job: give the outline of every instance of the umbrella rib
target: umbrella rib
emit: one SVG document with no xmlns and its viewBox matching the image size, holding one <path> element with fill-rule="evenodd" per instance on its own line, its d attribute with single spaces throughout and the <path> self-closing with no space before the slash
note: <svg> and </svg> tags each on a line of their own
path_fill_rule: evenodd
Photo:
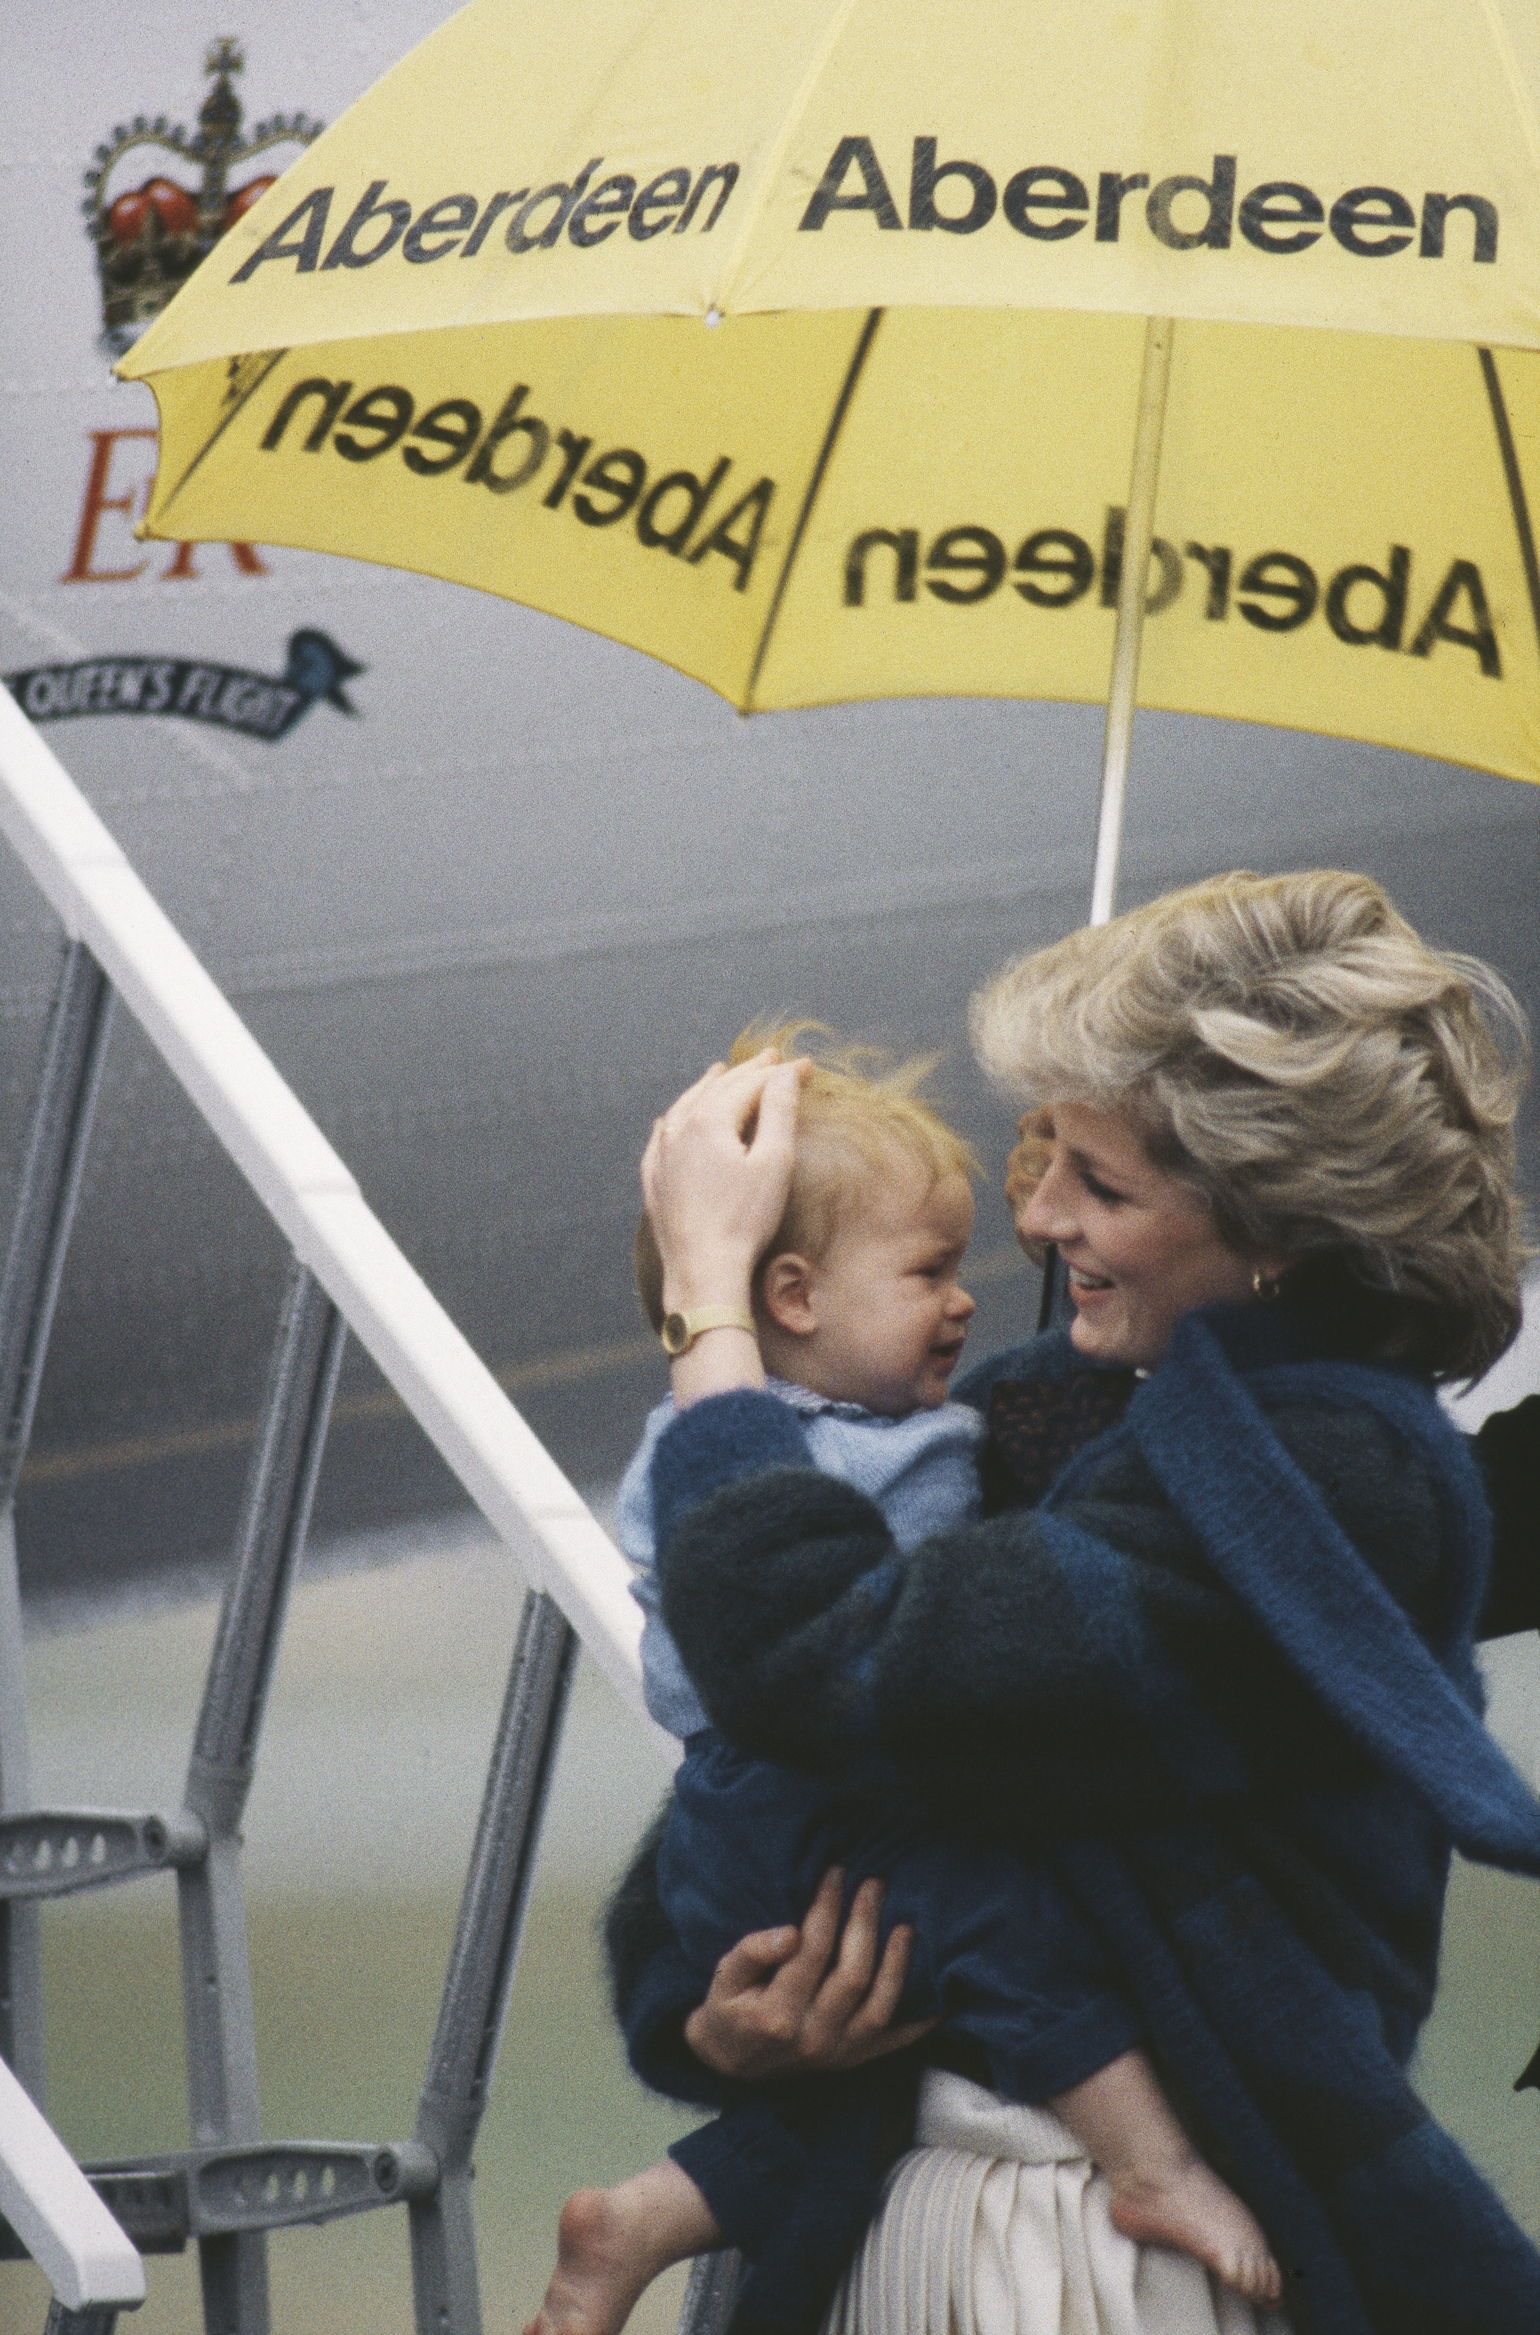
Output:
<svg viewBox="0 0 1540 2335">
<path fill-rule="evenodd" d="M 755 693 L 785 594 L 815 503 L 884 310 L 874 307 L 866 316 L 830 417 L 790 540 L 748 676 L 744 698 L 744 710 L 752 710 Z"/>
<path fill-rule="evenodd" d="M 720 273 L 720 291 L 714 304 L 724 311 L 737 306 L 731 295 L 745 253 L 774 187 L 779 166 L 808 110 L 822 74 L 860 0 L 839 0 L 816 46 L 816 54 L 806 68 L 794 98 L 790 101 L 761 168 L 757 194 L 744 213 L 737 241 Z"/>
<path fill-rule="evenodd" d="M 1481 11 L 1486 18 L 1495 50 L 1514 103 L 1515 113 L 1535 166 L 1540 166 L 1540 124 L 1529 89 L 1526 75 L 1515 54 L 1512 36 L 1499 7 L 1494 5 L 1494 0 L 1479 0 Z"/>
<path fill-rule="evenodd" d="M 1524 567 L 1537 640 L 1540 644 L 1540 559 L 1511 424 L 1493 351 L 1483 346 L 1477 351 L 1486 385 Z"/>
<path fill-rule="evenodd" d="M 269 353 L 267 362 L 232 403 L 215 428 L 200 447 L 168 496 L 163 516 L 169 515 L 170 504 L 185 488 L 205 457 L 210 453 L 225 431 L 243 410 L 244 406 L 269 377 L 272 371 L 289 352 L 284 348 Z"/>
</svg>

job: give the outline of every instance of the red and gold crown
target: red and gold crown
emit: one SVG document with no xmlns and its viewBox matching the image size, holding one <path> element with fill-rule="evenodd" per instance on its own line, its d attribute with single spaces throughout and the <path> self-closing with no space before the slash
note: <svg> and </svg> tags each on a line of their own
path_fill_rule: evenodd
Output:
<svg viewBox="0 0 1540 2335">
<path fill-rule="evenodd" d="M 205 63 L 212 84 L 200 110 L 195 134 L 156 116 L 118 126 L 96 149 L 85 177 L 84 217 L 97 254 L 106 344 L 119 355 L 167 304 L 221 236 L 275 180 L 277 168 L 234 180 L 243 166 L 285 145 L 297 148 L 308 144 L 324 126 L 302 113 L 273 115 L 242 135 L 243 110 L 232 83 L 245 64 L 238 41 L 224 37 L 211 45 Z"/>
</svg>

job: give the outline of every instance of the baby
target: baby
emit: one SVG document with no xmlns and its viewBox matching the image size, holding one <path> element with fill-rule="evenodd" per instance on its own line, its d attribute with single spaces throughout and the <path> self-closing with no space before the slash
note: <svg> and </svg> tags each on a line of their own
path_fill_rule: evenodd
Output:
<svg viewBox="0 0 1540 2335">
<path fill-rule="evenodd" d="M 827 1869 L 886 1880 L 885 1925 L 910 1925 L 915 1942 L 902 2019 L 941 2018 L 927 2053 L 962 2066 L 1006 2099 L 1050 2107 L 1108 2179 L 1112 2221 L 1130 2237 L 1184 2249 L 1252 2300 L 1275 2301 L 1280 2276 L 1255 2218 L 1198 2155 L 1167 2100 L 1097 1947 L 1050 1875 L 992 1846 L 926 1826 L 873 1774 L 835 1784 L 744 1755 L 714 1732 L 659 1613 L 649 1487 L 651 1453 L 673 1413 L 668 1401 L 656 1408 L 620 1489 L 616 1526 L 646 1618 L 641 1649 L 649 1710 L 687 1745 L 658 1854 L 659 1895 L 705 1992 L 717 1960 L 747 1931 L 798 1924 Z M 977 1515 L 979 1413 L 947 1395 L 975 1304 L 958 1279 L 973 1223 L 974 1154 L 917 1090 L 926 1064 L 883 1070 L 865 1053 L 822 1051 L 802 1083 L 792 1191 L 755 1279 L 755 1322 L 771 1391 L 802 1415 L 816 1464 L 876 1502 L 901 1549 Z M 755 2323 L 794 2317 L 799 2263 L 775 2258 L 807 2247 L 807 2188 L 830 2180 L 840 2118 L 827 2110 L 853 2078 L 825 2078 L 823 2159 L 796 2100 L 734 2108 L 614 2189 L 578 2191 L 561 2214 L 558 2266 L 529 2335 L 616 2335 L 647 2284 L 674 2261 L 726 2244 L 746 2253 Z M 661 1264 L 645 1218 L 637 1239 L 638 1288 L 655 1327 L 663 1325 Z M 730 1059 L 745 1060 L 766 1043 L 806 1051 L 807 1027 L 743 1033 Z M 784 2113 L 785 2145 L 766 2146 L 766 2119 Z M 873 2129 L 853 2120 L 850 2146 L 871 2151 Z"/>
</svg>

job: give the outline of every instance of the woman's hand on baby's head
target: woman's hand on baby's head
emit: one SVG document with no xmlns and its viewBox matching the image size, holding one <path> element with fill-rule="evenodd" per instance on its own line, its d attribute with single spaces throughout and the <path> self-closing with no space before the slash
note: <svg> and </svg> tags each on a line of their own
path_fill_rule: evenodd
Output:
<svg viewBox="0 0 1540 2335">
<path fill-rule="evenodd" d="M 732 1068 L 716 1063 L 655 1122 L 642 1162 L 643 1196 L 663 1264 L 666 1301 L 671 1308 L 746 1302 L 754 1267 L 784 1213 L 792 1173 L 799 1088 L 805 1063 L 783 1062 L 769 1049 Z"/>
<path fill-rule="evenodd" d="M 913 1934 L 901 1925 L 882 1947 L 880 1934 L 881 1882 L 864 1881 L 844 1914 L 843 1876 L 836 1870 L 826 1875 L 801 1927 L 752 1933 L 719 1962 L 707 1998 L 686 2023 L 685 2037 L 694 2053 L 716 2072 L 745 2082 L 807 2072 L 843 2071 L 909 2046 L 932 2029 L 934 2020 L 894 2025 L 908 1969 Z"/>
</svg>

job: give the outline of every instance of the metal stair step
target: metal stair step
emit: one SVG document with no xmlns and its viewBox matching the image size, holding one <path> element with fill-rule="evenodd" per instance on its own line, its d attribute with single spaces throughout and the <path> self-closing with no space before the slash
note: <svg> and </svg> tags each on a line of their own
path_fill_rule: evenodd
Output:
<svg viewBox="0 0 1540 2335">
<path fill-rule="evenodd" d="M 89 1809 L 31 1809 L 0 1816 L 0 1901 L 52 1898 L 196 1864 L 205 1856 L 209 1839 L 203 1823 L 185 1812 L 173 1817 L 157 1812 L 129 1812 Z"/>
<path fill-rule="evenodd" d="M 141 2254 L 179 2253 L 190 2240 L 316 2224 L 431 2196 L 439 2183 L 439 2165 L 433 2151 L 417 2141 L 371 2144 L 304 2141 L 171 2152 L 148 2158 L 83 2166 L 92 2186 Z M 0 2259 L 22 2259 L 25 2251 L 8 2225 L 0 2218 Z"/>
</svg>

